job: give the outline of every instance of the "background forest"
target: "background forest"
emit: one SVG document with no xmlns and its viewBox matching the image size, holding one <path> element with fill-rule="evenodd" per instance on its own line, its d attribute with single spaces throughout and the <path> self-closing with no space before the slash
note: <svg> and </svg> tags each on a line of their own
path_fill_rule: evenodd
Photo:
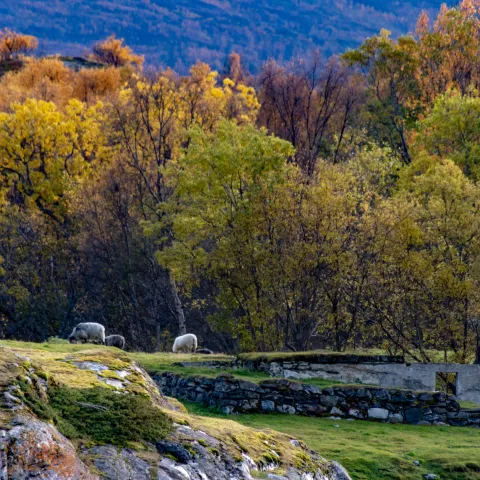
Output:
<svg viewBox="0 0 480 480">
<path fill-rule="evenodd" d="M 151 65 L 171 66 L 179 73 L 186 74 L 190 66 L 198 60 L 205 62 L 217 69 L 223 68 L 226 54 L 236 50 L 250 69 L 255 71 L 270 57 L 286 62 L 317 48 L 327 57 L 358 45 L 367 37 L 377 33 L 383 28 L 391 30 L 395 36 L 412 31 L 417 17 L 424 8 L 433 14 L 444 2 L 440 0 L 235 0 L 93 0 L 85 1 L 71 0 L 1 0 L 0 5 L 0 23 L 13 29 L 35 35 L 40 41 L 39 51 L 42 55 L 61 52 L 67 55 L 81 55 L 87 45 L 91 45 L 108 32 L 126 39 L 127 44 L 146 57 L 146 62 Z M 450 6 L 458 4 L 458 0 L 447 0 Z"/>
<path fill-rule="evenodd" d="M 218 351 L 381 348 L 429 362 L 432 348 L 459 362 L 480 361 L 480 4 L 475 0 L 464 0 L 458 8 L 442 7 L 435 19 L 420 15 L 414 35 L 392 39 L 388 30 L 368 39 L 359 47 L 323 63 L 317 54 L 286 64 L 268 61 L 257 75 L 247 73 L 238 54 L 230 54 L 225 71 L 215 72 L 205 63 L 195 63 L 186 77 L 169 70 L 142 69 L 143 60 L 115 36 L 95 45 L 88 60 L 72 62 L 59 57 L 35 58 L 36 38 L 6 30 L 0 35 L 0 203 L 0 330 L 3 337 L 39 341 L 55 335 L 65 336 L 78 321 L 97 321 L 125 336 L 130 347 L 149 351 L 170 348 L 173 337 L 187 330 L 198 335 L 201 344 Z"/>
</svg>

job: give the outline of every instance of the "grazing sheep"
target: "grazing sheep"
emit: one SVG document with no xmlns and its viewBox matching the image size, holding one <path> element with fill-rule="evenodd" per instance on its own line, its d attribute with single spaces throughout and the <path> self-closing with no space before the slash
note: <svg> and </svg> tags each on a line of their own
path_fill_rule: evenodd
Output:
<svg viewBox="0 0 480 480">
<path fill-rule="evenodd" d="M 69 343 L 74 343 L 78 342 L 85 343 L 89 342 L 94 343 L 100 342 L 98 343 L 105 344 L 105 330 L 104 326 L 98 323 L 89 322 L 85 323 L 81 323 L 76 326 L 68 338 Z"/>
<path fill-rule="evenodd" d="M 195 353 L 200 354 L 212 354 L 215 353 L 211 350 L 206 348 L 200 348 L 195 351 Z"/>
<path fill-rule="evenodd" d="M 180 351 L 195 352 L 197 345 L 197 337 L 193 334 L 186 334 L 176 338 L 172 348 L 172 353 L 177 353 Z"/>
<path fill-rule="evenodd" d="M 107 346 L 111 346 L 123 349 L 125 348 L 125 339 L 123 336 L 119 335 L 110 335 L 105 338 L 105 345 Z"/>
</svg>

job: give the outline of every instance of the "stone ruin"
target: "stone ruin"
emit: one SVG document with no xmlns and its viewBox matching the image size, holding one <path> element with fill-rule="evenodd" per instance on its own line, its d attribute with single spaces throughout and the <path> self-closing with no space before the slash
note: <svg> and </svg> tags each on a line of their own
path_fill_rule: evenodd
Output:
<svg viewBox="0 0 480 480">
<path fill-rule="evenodd" d="M 480 427 L 480 409 L 462 409 L 458 401 L 469 401 L 480 404 L 480 365 L 406 363 L 402 356 L 343 354 L 307 352 L 274 356 L 240 357 L 232 361 L 215 360 L 202 362 L 187 362 L 180 365 L 206 367 L 214 369 L 234 368 L 265 372 L 274 378 L 257 383 L 249 382 L 224 373 L 215 378 L 198 375 L 190 376 L 169 372 L 157 375 L 154 379 L 164 394 L 221 409 L 225 413 L 285 413 L 336 418 L 360 419 L 393 423 L 425 424 Z M 338 381 L 338 385 L 326 388 L 293 381 L 317 378 Z M 448 378 L 452 392 L 437 391 L 438 378 Z"/>
<path fill-rule="evenodd" d="M 319 378 L 338 381 L 342 383 L 355 383 L 392 388 L 399 388 L 433 392 L 437 390 L 437 374 L 451 374 L 454 393 L 459 401 L 468 401 L 480 404 L 480 365 L 444 363 L 406 363 L 403 356 L 319 354 L 297 358 L 294 354 L 289 359 L 270 361 L 264 359 L 240 362 L 242 368 L 267 372 L 270 376 L 295 379 L 299 380 L 313 378 Z"/>
</svg>

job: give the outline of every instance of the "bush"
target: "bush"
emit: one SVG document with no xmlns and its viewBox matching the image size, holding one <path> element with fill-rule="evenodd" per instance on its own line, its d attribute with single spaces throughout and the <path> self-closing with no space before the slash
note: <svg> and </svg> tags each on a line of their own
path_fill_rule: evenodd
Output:
<svg viewBox="0 0 480 480">
<path fill-rule="evenodd" d="M 55 336 L 54 337 L 50 337 L 47 339 L 47 343 L 54 344 L 67 344 L 69 343 L 68 340 L 60 338 L 61 337 Z"/>
</svg>

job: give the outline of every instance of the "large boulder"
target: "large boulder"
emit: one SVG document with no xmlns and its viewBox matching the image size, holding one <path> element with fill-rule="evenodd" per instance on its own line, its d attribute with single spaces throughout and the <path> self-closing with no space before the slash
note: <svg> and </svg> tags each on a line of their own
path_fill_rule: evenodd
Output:
<svg viewBox="0 0 480 480">
<path fill-rule="evenodd" d="M 98 476 L 91 473 L 85 464 L 80 460 L 74 447 L 56 428 L 27 414 L 22 414 L 17 416 L 11 421 L 9 430 L 0 430 L 1 470 L 0 479 L 5 480 L 23 480 L 36 478 L 44 480 L 98 480 Z"/>
</svg>

